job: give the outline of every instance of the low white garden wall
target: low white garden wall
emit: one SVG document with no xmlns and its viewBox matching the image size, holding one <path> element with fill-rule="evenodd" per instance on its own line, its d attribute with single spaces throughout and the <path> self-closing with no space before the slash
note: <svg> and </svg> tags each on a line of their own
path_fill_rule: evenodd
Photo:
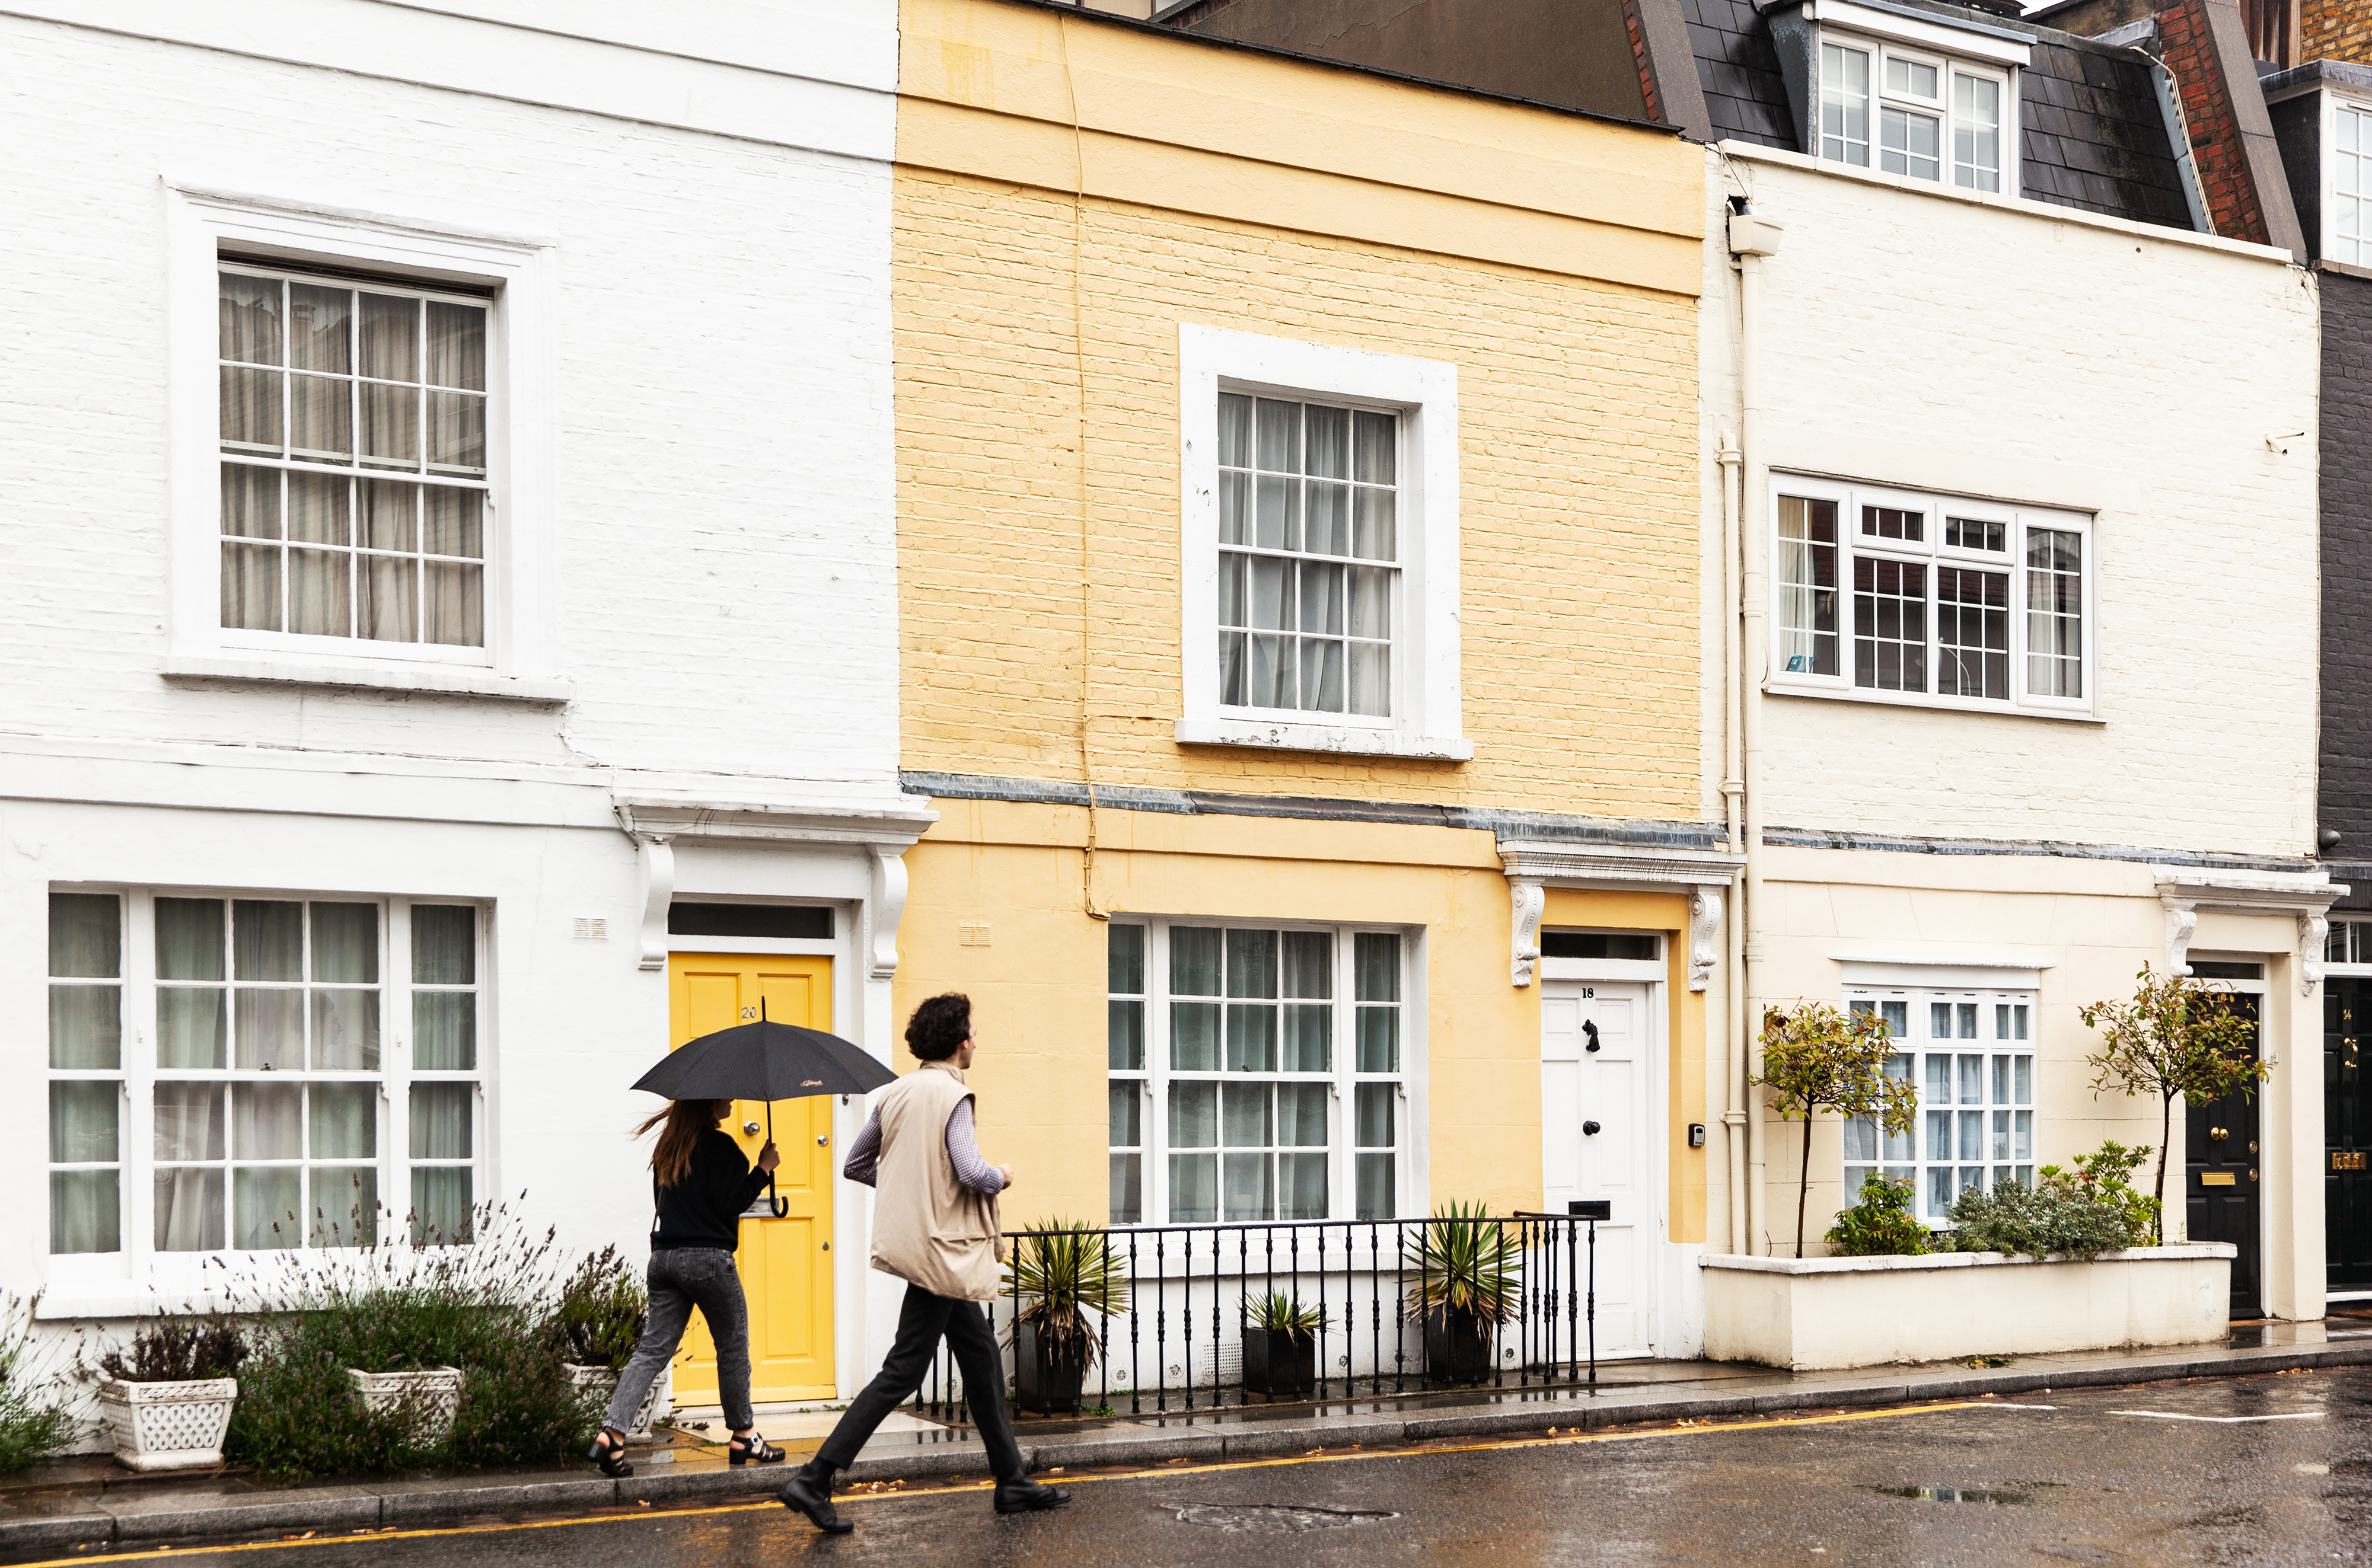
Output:
<svg viewBox="0 0 2372 1568">
<path fill-rule="evenodd" d="M 2029 1354 L 2120 1346 L 2192 1343 L 2220 1340 L 2228 1330 L 2229 1272 L 2237 1249 L 2225 1243 L 2195 1243 L 2102 1253 L 2090 1261 L 1976 1253 L 1797 1260 L 1730 1255 L 1703 1256 L 1705 1357 L 1807 1370 L 1939 1361 L 1978 1354 Z"/>
</svg>

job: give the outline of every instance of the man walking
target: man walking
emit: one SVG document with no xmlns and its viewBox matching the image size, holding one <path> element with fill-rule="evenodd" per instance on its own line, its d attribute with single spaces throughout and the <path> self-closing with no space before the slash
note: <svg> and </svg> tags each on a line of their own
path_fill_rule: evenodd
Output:
<svg viewBox="0 0 2372 1568">
<path fill-rule="evenodd" d="M 833 1475 L 848 1468 L 883 1419 L 919 1389 L 942 1336 L 954 1354 L 995 1481 L 994 1506 L 1000 1515 L 1057 1507 L 1070 1501 L 1069 1492 L 1029 1481 L 1005 1404 L 1001 1357 L 980 1304 L 995 1298 L 1004 1252 L 996 1197 L 1013 1179 L 1010 1167 L 989 1167 L 980 1156 L 975 1136 L 973 1098 L 964 1077 L 977 1047 L 966 996 L 951 993 L 928 999 L 914 1011 L 904 1038 L 921 1066 L 886 1089 L 843 1166 L 846 1178 L 877 1188 L 871 1266 L 908 1281 L 896 1336 L 879 1374 L 854 1401 L 813 1459 L 786 1481 L 778 1498 L 828 1534 L 848 1534 L 855 1526 L 839 1518 L 831 1500 Z"/>
</svg>

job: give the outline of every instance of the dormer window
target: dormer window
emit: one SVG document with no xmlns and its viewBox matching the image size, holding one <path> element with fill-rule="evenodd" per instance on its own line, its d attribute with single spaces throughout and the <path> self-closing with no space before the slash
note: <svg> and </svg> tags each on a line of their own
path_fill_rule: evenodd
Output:
<svg viewBox="0 0 2372 1568">
<path fill-rule="evenodd" d="M 1820 157 L 1896 175 L 1950 183 L 1971 190 L 1999 193 L 2005 188 L 2004 110 L 2010 95 L 2006 71 L 1881 41 L 1824 35 L 1820 50 L 1819 121 Z"/>
</svg>

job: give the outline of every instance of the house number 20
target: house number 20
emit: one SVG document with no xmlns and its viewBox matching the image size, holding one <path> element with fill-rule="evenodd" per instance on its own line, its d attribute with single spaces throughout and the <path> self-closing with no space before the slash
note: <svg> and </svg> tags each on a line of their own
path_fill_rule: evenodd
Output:
<svg viewBox="0 0 2372 1568">
<path fill-rule="evenodd" d="M 759 1017 L 759 1008 L 755 1006 L 745 1006 L 740 1009 L 739 1015 L 742 1019 L 753 1019 Z"/>
</svg>

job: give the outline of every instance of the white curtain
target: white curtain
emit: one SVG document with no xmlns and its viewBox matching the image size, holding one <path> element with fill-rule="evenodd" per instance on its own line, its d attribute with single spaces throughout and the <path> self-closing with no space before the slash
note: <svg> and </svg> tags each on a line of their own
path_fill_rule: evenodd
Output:
<svg viewBox="0 0 2372 1568">
<path fill-rule="evenodd" d="M 55 1164 L 114 1163 L 120 1156 L 120 1086 L 114 1081 L 60 1081 L 50 1084 L 50 1160 Z M 120 1249 L 120 1173 L 112 1169 L 51 1172 L 51 1249 L 53 1253 L 114 1252 Z"/>
<path fill-rule="evenodd" d="M 220 984 L 203 985 L 160 983 L 157 993 L 157 1065 L 164 1069 L 219 1069 L 225 1065 L 227 1025 L 224 991 Z M 159 898 L 155 902 L 157 978 L 160 982 L 220 981 L 225 978 L 225 905 L 218 900 Z"/>
<path fill-rule="evenodd" d="M 225 1085 L 168 1082 L 156 1086 L 154 1154 L 159 1167 L 155 1176 L 155 1246 L 158 1251 L 212 1251 L 224 1246 L 223 1172 L 218 1164 L 209 1167 L 174 1167 L 174 1162 L 195 1161 L 219 1162 L 226 1157 Z"/>
</svg>

